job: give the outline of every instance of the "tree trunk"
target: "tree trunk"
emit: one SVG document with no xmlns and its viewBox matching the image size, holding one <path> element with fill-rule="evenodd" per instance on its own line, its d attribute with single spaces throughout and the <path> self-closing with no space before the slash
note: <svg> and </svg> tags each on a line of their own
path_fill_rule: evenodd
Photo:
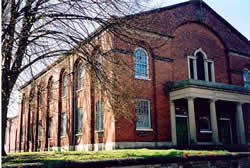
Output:
<svg viewBox="0 0 250 168">
<path fill-rule="evenodd" d="M 19 74 L 17 73 L 9 73 L 4 67 L 2 70 L 2 90 L 1 94 L 2 98 L 2 114 L 1 112 L 2 118 L 2 152 L 2 156 L 7 156 L 7 154 L 4 147 L 5 141 L 6 132 L 7 120 L 8 107 L 10 98 L 10 95 L 13 89 L 15 83 Z M 9 75 L 10 74 L 12 75 Z"/>
<path fill-rule="evenodd" d="M 8 101 L 10 96 L 9 96 L 10 94 L 7 95 L 7 93 L 5 93 L 5 89 L 3 89 L 7 86 L 2 85 L 2 131 L 1 129 L 2 133 L 2 156 L 7 156 L 7 152 L 6 154 L 4 146 L 5 142 L 6 129 L 7 123 L 7 119 L 8 105 L 9 101 Z"/>
</svg>

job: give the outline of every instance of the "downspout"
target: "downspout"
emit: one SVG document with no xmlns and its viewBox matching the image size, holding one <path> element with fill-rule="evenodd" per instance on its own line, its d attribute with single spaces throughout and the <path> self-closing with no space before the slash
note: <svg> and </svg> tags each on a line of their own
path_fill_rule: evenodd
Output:
<svg viewBox="0 0 250 168">
<path fill-rule="evenodd" d="M 153 65 L 152 69 L 153 73 L 152 79 L 153 85 L 153 90 L 154 106 L 155 122 L 155 146 L 157 149 L 158 145 L 158 116 L 157 112 L 158 113 L 157 105 L 156 101 L 157 103 L 156 88 L 156 75 L 155 66 L 155 62 L 154 55 L 152 50 L 151 48 L 152 60 L 152 67 Z"/>
<path fill-rule="evenodd" d="M 75 128 L 75 109 L 76 101 L 75 103 L 76 99 L 76 93 L 75 88 L 76 90 L 75 86 L 76 82 L 75 84 L 75 69 L 74 67 L 73 74 L 73 113 L 72 111 L 73 117 L 73 126 L 72 135 L 73 135 L 72 139 L 73 143 L 72 141 L 73 148 L 75 151 L 75 131 L 76 133 Z"/>
</svg>

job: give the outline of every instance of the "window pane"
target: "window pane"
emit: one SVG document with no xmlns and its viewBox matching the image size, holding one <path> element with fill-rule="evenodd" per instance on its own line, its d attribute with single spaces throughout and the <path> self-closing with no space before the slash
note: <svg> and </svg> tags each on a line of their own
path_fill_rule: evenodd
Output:
<svg viewBox="0 0 250 168">
<path fill-rule="evenodd" d="M 208 77 L 209 79 L 207 80 L 212 81 L 212 63 L 210 62 L 208 62 Z"/>
<path fill-rule="evenodd" d="M 51 102 L 53 99 L 53 81 L 51 81 L 49 88 L 49 101 Z"/>
<path fill-rule="evenodd" d="M 67 89 L 66 91 L 67 82 L 67 78 L 66 74 L 64 74 L 62 84 L 63 85 L 62 88 L 62 96 L 66 96 L 67 92 L 66 94 Z"/>
<path fill-rule="evenodd" d="M 61 114 L 61 136 L 65 136 L 66 134 L 66 123 L 67 125 L 66 118 L 66 112 L 65 112 Z"/>
<path fill-rule="evenodd" d="M 49 118 L 49 127 L 48 132 L 49 130 L 48 134 L 48 138 L 52 138 L 53 128 L 53 118 Z"/>
<path fill-rule="evenodd" d="M 42 120 L 39 121 L 38 130 L 38 139 L 41 139 L 42 135 Z"/>
<path fill-rule="evenodd" d="M 149 106 L 150 101 L 148 100 L 138 100 L 136 103 L 136 128 L 150 128 L 150 118 L 149 118 L 150 113 L 149 109 L 150 111 L 150 104 Z"/>
<path fill-rule="evenodd" d="M 83 109 L 82 108 L 78 108 L 77 117 L 77 133 L 82 133 L 82 123 L 83 113 Z"/>
<path fill-rule="evenodd" d="M 29 141 L 31 141 L 33 137 L 33 128 L 32 124 L 30 124 L 29 129 Z"/>
<path fill-rule="evenodd" d="M 205 80 L 205 72 L 204 65 L 204 61 L 202 53 L 199 52 L 197 55 L 197 74 L 198 80 Z"/>
<path fill-rule="evenodd" d="M 245 70 L 243 74 L 244 86 L 244 87 L 249 88 L 250 88 L 250 72 L 247 70 Z"/>
<path fill-rule="evenodd" d="M 144 51 L 146 50 L 140 49 L 136 49 L 134 53 L 135 59 L 135 76 L 137 77 L 139 76 L 144 77 L 148 77 L 148 57 L 146 52 Z"/>
<path fill-rule="evenodd" d="M 77 88 L 78 90 L 82 88 L 82 82 L 83 72 L 83 68 L 82 64 L 80 64 L 78 65 L 77 76 Z"/>
<path fill-rule="evenodd" d="M 190 58 L 189 60 L 189 64 L 190 68 L 189 66 L 191 79 L 194 79 L 194 69 L 193 65 L 194 67 L 193 61 L 194 63 L 194 60 Z"/>
<path fill-rule="evenodd" d="M 103 130 L 104 128 L 104 102 L 102 101 L 98 101 L 96 104 L 96 130 Z"/>
</svg>

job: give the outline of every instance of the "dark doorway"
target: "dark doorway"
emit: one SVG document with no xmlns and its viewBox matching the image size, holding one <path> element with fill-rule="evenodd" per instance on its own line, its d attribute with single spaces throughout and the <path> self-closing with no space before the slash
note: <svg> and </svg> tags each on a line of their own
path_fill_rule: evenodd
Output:
<svg viewBox="0 0 250 168">
<path fill-rule="evenodd" d="M 219 128 L 220 142 L 226 145 L 228 145 L 232 144 L 232 136 L 231 127 L 231 123 L 230 119 L 220 119 L 219 122 Z"/>
<path fill-rule="evenodd" d="M 189 144 L 188 137 L 188 130 L 187 123 L 188 125 L 187 118 L 185 117 L 176 117 L 176 128 L 177 144 L 179 146 L 187 146 Z"/>
</svg>

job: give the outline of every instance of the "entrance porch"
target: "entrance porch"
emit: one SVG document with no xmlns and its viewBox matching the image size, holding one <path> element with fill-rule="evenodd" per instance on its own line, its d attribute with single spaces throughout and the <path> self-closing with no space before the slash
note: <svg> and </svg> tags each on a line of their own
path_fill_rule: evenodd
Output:
<svg viewBox="0 0 250 168">
<path fill-rule="evenodd" d="M 246 145 L 247 141 L 246 137 L 248 132 L 246 126 L 249 120 L 244 118 L 243 110 L 243 106 L 250 106 L 250 90 L 239 86 L 194 80 L 186 80 L 184 81 L 176 82 L 168 85 L 169 91 L 171 118 L 171 133 L 173 145 L 181 146 L 198 145 L 226 145 L 241 144 Z M 244 113 L 249 113 L 248 111 L 244 111 Z"/>
</svg>

